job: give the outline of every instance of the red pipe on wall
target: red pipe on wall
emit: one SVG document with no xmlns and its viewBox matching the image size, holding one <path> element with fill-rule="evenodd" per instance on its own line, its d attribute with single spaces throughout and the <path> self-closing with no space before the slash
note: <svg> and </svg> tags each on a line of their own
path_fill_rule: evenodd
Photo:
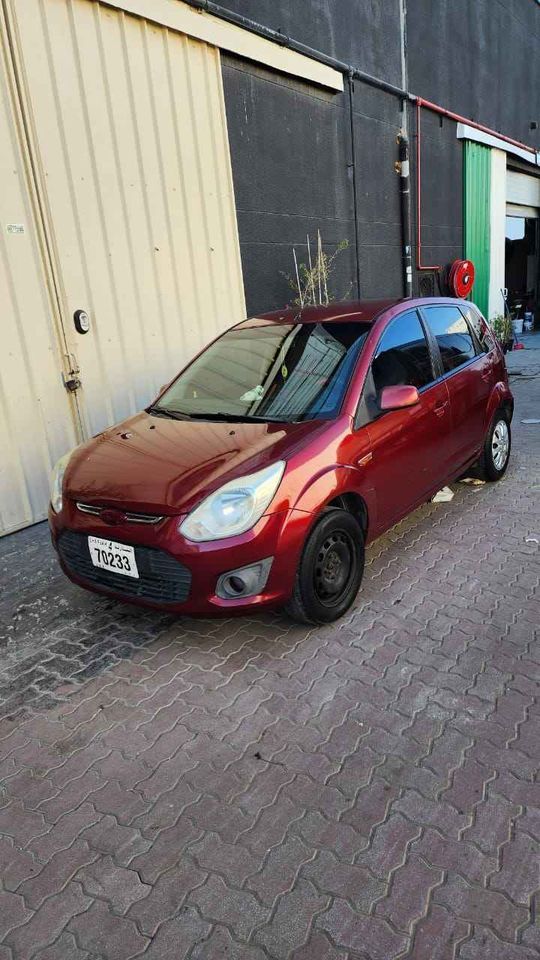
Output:
<svg viewBox="0 0 540 960">
<path fill-rule="evenodd" d="M 453 112 L 430 101 L 424 99 L 420 97 L 416 97 L 417 104 L 457 122 L 463 123 L 497 138 L 503 141 L 518 147 L 536 155 L 537 151 L 531 146 L 500 133 L 493 129 Z"/>
<path fill-rule="evenodd" d="M 422 271 L 429 270 L 433 271 L 441 269 L 441 265 L 423 265 L 421 256 L 422 250 L 421 227 L 421 109 L 423 107 L 457 122 L 465 124 L 521 149 L 525 150 L 536 156 L 536 150 L 532 147 L 498 132 L 484 125 L 471 120 L 436 104 L 420 97 L 416 97 L 416 197 L 417 219 L 417 248 L 416 252 L 417 270 Z"/>
</svg>

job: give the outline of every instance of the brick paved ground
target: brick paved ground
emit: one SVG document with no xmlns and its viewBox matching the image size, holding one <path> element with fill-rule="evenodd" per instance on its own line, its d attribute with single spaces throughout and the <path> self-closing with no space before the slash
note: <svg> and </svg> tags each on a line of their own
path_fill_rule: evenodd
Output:
<svg viewBox="0 0 540 960">
<path fill-rule="evenodd" d="M 0 676 L 3 716 L 0 722 L 0 960 L 121 960 L 142 955 L 149 960 L 394 960 L 531 960 L 540 954 L 540 938 L 532 896 L 538 886 L 540 821 L 535 773 L 540 750 L 538 608 L 540 516 L 540 426 L 519 423 L 540 410 L 540 379 L 515 379 L 518 404 L 513 465 L 501 485 L 474 487 L 456 484 L 453 503 L 425 506 L 370 549 L 364 585 L 353 612 L 333 627 L 308 631 L 275 615 L 233 621 L 178 621 L 116 605 L 80 592 L 62 579 L 48 553 L 46 528 L 35 527 L 0 542 L 3 633 Z"/>
</svg>

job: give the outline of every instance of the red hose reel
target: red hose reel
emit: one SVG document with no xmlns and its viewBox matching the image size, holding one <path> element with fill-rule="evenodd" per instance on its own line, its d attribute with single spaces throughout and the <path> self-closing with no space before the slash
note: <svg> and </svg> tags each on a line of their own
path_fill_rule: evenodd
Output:
<svg viewBox="0 0 540 960">
<path fill-rule="evenodd" d="M 460 298 L 466 298 L 473 288 L 475 277 L 475 268 L 473 262 L 469 260 L 456 259 L 450 266 L 448 274 L 448 285 L 451 295 Z"/>
</svg>

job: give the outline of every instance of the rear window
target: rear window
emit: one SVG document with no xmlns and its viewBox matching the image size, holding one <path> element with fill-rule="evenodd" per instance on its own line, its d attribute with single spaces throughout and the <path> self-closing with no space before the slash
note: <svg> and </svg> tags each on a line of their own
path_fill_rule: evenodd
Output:
<svg viewBox="0 0 540 960">
<path fill-rule="evenodd" d="M 476 350 L 472 335 L 463 316 L 458 308 L 448 305 L 424 307 L 424 310 L 430 327 L 438 343 L 444 372 L 450 372 L 476 356 Z"/>
</svg>

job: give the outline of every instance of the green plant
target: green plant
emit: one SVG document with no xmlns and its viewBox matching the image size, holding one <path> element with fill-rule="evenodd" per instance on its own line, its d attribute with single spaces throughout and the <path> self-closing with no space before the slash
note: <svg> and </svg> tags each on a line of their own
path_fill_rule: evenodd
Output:
<svg viewBox="0 0 540 960">
<path fill-rule="evenodd" d="M 504 314 L 498 314 L 490 319 L 490 324 L 497 338 L 502 345 L 512 339 L 513 333 L 511 317 Z"/>
<path fill-rule="evenodd" d="M 329 291 L 329 281 L 335 265 L 335 261 L 339 254 L 347 248 L 350 243 L 345 239 L 338 243 L 334 253 L 330 255 L 323 250 L 320 230 L 317 234 L 317 254 L 314 262 L 312 259 L 310 237 L 306 237 L 307 245 L 308 263 L 298 262 L 296 248 L 293 246 L 293 256 L 295 271 L 293 275 L 284 274 L 291 288 L 296 295 L 293 303 L 302 308 L 309 305 L 327 305 L 335 298 Z M 351 284 L 343 299 L 347 296 L 351 288 Z"/>
</svg>

